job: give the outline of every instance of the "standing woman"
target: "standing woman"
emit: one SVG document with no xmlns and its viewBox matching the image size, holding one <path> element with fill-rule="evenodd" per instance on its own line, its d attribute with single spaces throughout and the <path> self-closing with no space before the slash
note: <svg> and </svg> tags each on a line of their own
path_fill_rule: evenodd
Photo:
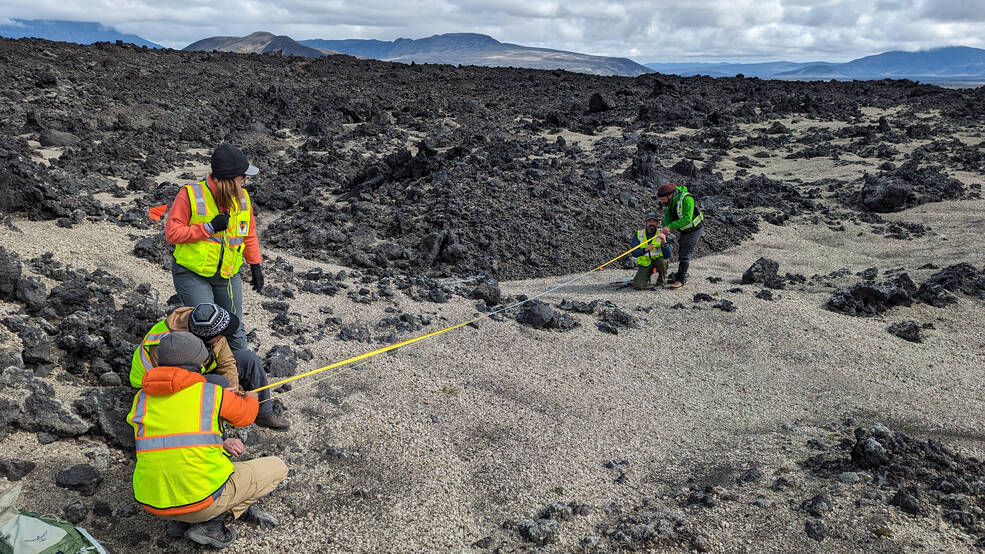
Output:
<svg viewBox="0 0 985 554">
<path fill-rule="evenodd" d="M 230 144 L 222 144 L 213 151 L 211 159 L 211 174 L 203 181 L 182 187 L 171 206 L 165 226 L 165 239 L 175 246 L 172 273 L 175 289 L 184 306 L 196 306 L 203 303 L 215 303 L 239 317 L 239 327 L 228 341 L 232 351 L 247 350 L 247 345 L 242 316 L 242 282 L 239 271 L 244 259 L 250 264 L 253 289 L 260 293 L 264 281 L 261 267 L 261 258 L 250 196 L 243 186 L 249 176 L 256 175 L 259 170 L 248 162 L 246 157 L 240 149 Z"/>
</svg>

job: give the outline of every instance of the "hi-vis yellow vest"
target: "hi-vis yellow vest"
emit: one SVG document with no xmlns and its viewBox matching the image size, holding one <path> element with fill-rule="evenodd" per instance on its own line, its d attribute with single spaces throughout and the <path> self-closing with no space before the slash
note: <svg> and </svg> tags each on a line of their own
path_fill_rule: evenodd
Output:
<svg viewBox="0 0 985 554">
<path fill-rule="evenodd" d="M 657 236 L 653 236 L 648 244 L 653 246 L 655 250 L 651 253 L 644 253 L 644 255 L 637 257 L 637 265 L 643 267 L 647 267 L 651 265 L 652 261 L 658 258 L 663 257 L 662 244 L 661 240 Z M 639 229 L 637 232 L 637 244 L 641 244 L 647 241 L 646 233 L 646 229 Z M 642 247 L 645 248 L 646 244 Z"/>
<path fill-rule="evenodd" d="M 171 332 L 166 323 L 166 318 L 156 323 L 145 336 L 141 343 L 136 349 L 132 357 L 131 368 L 129 375 L 129 380 L 132 387 L 137 388 L 141 388 L 144 374 L 155 366 L 149 356 L 149 347 L 152 345 L 158 345 L 163 337 Z M 218 362 L 214 360 L 206 367 L 202 367 L 200 372 L 207 373 L 214 371 L 218 366 Z M 211 349 L 211 345 L 206 342 L 206 346 Z"/>
<path fill-rule="evenodd" d="M 154 396 L 141 391 L 136 395 L 127 420 L 134 429 L 137 459 L 133 477 L 134 498 L 148 511 L 158 515 L 173 515 L 195 512 L 213 503 L 234 469 L 232 463 L 224 452 L 219 413 L 222 397 L 222 387 L 206 382 L 195 384 L 170 395 Z"/>
<path fill-rule="evenodd" d="M 242 265 L 245 239 L 249 234 L 252 208 L 248 192 L 241 188 L 241 195 L 236 205 L 231 210 L 227 230 L 201 241 L 175 245 L 174 256 L 178 264 L 204 277 L 211 277 L 217 274 L 227 279 L 236 274 Z M 191 206 L 189 225 L 207 223 L 221 213 L 213 197 L 206 181 L 185 186 Z"/>
</svg>

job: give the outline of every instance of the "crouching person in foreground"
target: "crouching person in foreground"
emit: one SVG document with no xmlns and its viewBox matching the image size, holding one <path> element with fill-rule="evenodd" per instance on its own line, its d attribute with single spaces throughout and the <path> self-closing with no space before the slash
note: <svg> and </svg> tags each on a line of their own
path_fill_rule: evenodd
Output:
<svg viewBox="0 0 985 554">
<path fill-rule="evenodd" d="M 136 455 L 133 483 L 135 499 L 149 512 L 167 519 L 191 524 L 184 532 L 184 536 L 198 543 L 223 548 L 232 543 L 237 534 L 225 524 L 226 513 L 237 519 L 256 501 L 270 492 L 287 476 L 288 468 L 278 457 L 266 457 L 243 462 L 231 462 L 229 456 L 240 456 L 246 448 L 239 439 L 223 439 L 222 419 L 237 427 L 247 426 L 254 422 L 258 412 L 258 401 L 255 394 L 242 395 L 208 382 L 198 370 L 208 357 L 208 350 L 199 338 L 187 332 L 171 332 L 162 338 L 157 350 L 160 365 L 146 372 L 127 418 L 135 433 Z"/>
</svg>

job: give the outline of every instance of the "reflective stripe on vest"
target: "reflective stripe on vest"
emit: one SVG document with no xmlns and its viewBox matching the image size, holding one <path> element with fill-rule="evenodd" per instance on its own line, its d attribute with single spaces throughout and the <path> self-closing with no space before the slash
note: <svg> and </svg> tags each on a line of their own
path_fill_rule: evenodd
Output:
<svg viewBox="0 0 985 554">
<path fill-rule="evenodd" d="M 686 225 L 679 228 L 680 231 L 690 230 L 700 225 L 703 220 L 703 213 L 699 211 L 697 216 L 692 218 L 691 222 Z M 690 193 L 686 192 L 680 195 L 676 207 L 676 213 L 677 217 L 674 219 L 680 219 L 682 216 L 682 210 L 684 198 L 689 196 L 693 197 Z M 695 201 L 694 209 L 697 210 L 697 205 Z"/>
<path fill-rule="evenodd" d="M 156 323 L 145 336 L 140 345 L 136 348 L 132 359 L 129 377 L 130 384 L 135 388 L 141 388 L 143 375 L 156 365 L 150 357 L 150 346 L 159 344 L 162 338 L 171 332 L 166 323 L 166 318 Z M 208 367 L 201 367 L 200 370 L 203 374 L 215 371 L 218 367 L 217 357 L 213 356 L 212 361 Z M 206 346 L 214 352 L 214 347 L 207 343 Z"/>
<path fill-rule="evenodd" d="M 190 185 L 194 194 L 194 199 L 195 215 L 202 217 L 206 217 L 208 215 L 208 211 L 203 190 L 203 182 L 200 182 Z"/>
<path fill-rule="evenodd" d="M 195 446 L 204 446 L 215 445 L 222 446 L 223 440 L 221 436 L 208 433 L 191 433 L 193 434 L 161 437 L 157 437 L 136 439 L 136 452 L 144 452 L 154 450 L 161 450 L 173 448 L 181 448 Z"/>
<path fill-rule="evenodd" d="M 140 389 L 142 380 L 144 374 L 154 366 L 152 361 L 149 356 L 149 346 L 159 344 L 161 339 L 171 331 L 166 324 L 166 320 L 161 320 L 153 326 L 136 349 L 132 357 L 129 379 L 131 386 Z"/>
<path fill-rule="evenodd" d="M 653 246 L 656 250 L 652 253 L 645 253 L 644 255 L 637 257 L 637 263 L 639 266 L 646 267 L 650 266 L 653 260 L 663 257 L 661 242 L 657 236 L 647 239 L 645 229 L 639 229 L 637 232 L 637 244 L 641 244 L 649 240 L 649 244 Z M 645 244 L 642 248 L 645 248 Z"/>
<path fill-rule="evenodd" d="M 197 511 L 211 504 L 233 472 L 232 463 L 224 453 L 219 414 L 222 397 L 221 389 L 213 384 L 201 381 L 172 394 L 154 396 L 140 390 L 126 419 L 134 429 L 137 462 L 134 471 L 133 482 L 134 498 L 148 510 L 158 515 L 173 515 Z"/>
<path fill-rule="evenodd" d="M 226 230 L 200 241 L 175 245 L 174 257 L 178 264 L 204 277 L 220 276 L 228 280 L 238 272 L 243 262 L 243 251 L 245 247 L 245 239 L 250 233 L 252 207 L 249 193 L 242 188 L 235 207 L 229 214 L 230 218 Z M 191 207 L 189 225 L 197 225 L 207 223 L 221 213 L 208 186 L 208 181 L 204 181 L 185 186 Z"/>
</svg>

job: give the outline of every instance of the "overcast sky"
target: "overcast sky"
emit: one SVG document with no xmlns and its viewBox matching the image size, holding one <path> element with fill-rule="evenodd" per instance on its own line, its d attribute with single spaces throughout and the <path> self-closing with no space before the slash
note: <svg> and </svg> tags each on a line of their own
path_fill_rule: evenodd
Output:
<svg viewBox="0 0 985 554">
<path fill-rule="evenodd" d="M 449 32 L 473 32 L 487 34 L 503 42 L 628 58 L 641 62 L 704 61 L 844 61 L 889 50 L 913 50 L 955 45 L 985 48 L 985 0 L 485 0 L 277 0 L 215 0 L 208 2 L 129 0 L 3 0 L 0 18 L 45 19 L 96 21 L 175 49 L 210 36 L 241 36 L 260 30 L 302 39 L 374 38 L 388 41 L 399 37 L 418 38 Z"/>
</svg>

